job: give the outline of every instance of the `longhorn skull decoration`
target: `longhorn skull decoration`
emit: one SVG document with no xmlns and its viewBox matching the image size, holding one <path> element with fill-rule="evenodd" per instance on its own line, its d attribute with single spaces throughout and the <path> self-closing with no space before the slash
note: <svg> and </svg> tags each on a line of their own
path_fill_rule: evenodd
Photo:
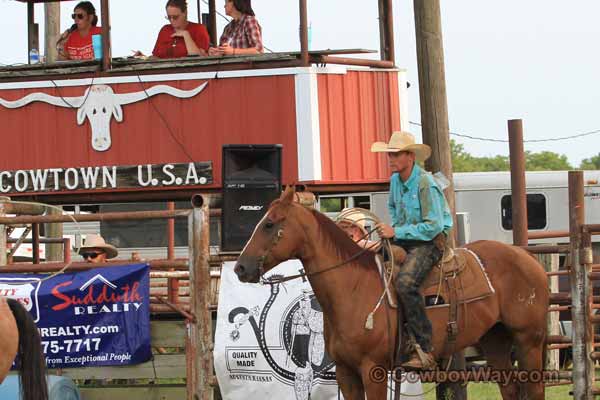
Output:
<svg viewBox="0 0 600 400">
<path fill-rule="evenodd" d="M 62 97 L 52 96 L 45 93 L 33 93 L 15 101 L 8 101 L 0 98 L 0 105 L 12 109 L 22 107 L 37 101 L 68 108 L 77 108 L 77 125 L 82 125 L 86 118 L 89 120 L 92 132 L 91 144 L 93 149 L 99 152 L 106 151 L 111 147 L 110 123 L 113 115 L 118 122 L 123 122 L 123 113 L 122 106 L 143 100 L 159 94 L 166 94 L 183 99 L 190 98 L 200 93 L 207 86 L 207 82 L 191 90 L 182 90 L 164 85 L 154 86 L 144 91 L 130 93 L 116 94 L 109 85 L 93 85 L 85 91 L 84 95 L 79 97 Z"/>
</svg>

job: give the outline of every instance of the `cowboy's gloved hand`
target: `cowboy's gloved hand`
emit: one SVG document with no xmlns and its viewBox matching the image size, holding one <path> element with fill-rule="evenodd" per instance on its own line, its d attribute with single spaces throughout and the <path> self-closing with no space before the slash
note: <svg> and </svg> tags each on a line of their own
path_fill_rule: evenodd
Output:
<svg viewBox="0 0 600 400">
<path fill-rule="evenodd" d="M 395 232 L 392 226 L 389 225 L 384 223 L 380 223 L 376 225 L 376 229 L 378 234 L 381 238 L 389 239 L 393 239 L 395 235 Z"/>
</svg>

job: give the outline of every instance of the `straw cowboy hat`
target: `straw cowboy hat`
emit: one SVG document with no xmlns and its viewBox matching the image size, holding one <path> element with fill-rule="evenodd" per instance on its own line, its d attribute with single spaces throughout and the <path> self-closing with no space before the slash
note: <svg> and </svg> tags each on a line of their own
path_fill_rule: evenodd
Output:
<svg viewBox="0 0 600 400">
<path fill-rule="evenodd" d="M 431 153 L 431 149 L 428 145 L 415 143 L 415 137 L 410 133 L 402 131 L 393 132 L 393 133 L 388 143 L 384 142 L 374 142 L 371 147 L 371 152 L 393 152 L 408 151 L 414 153 L 417 161 L 424 161 L 430 157 Z"/>
<path fill-rule="evenodd" d="M 79 254 L 83 253 L 87 250 L 94 249 L 98 249 L 103 250 L 106 254 L 108 259 L 114 258 L 118 255 L 118 251 L 113 245 L 107 244 L 102 236 L 94 234 L 88 234 L 86 237 L 82 246 L 79 250 Z"/>
<path fill-rule="evenodd" d="M 349 208 L 344 208 L 340 214 L 340 218 L 337 222 L 338 224 L 342 223 L 346 223 L 350 224 L 359 228 L 364 235 L 368 234 L 368 233 L 365 227 L 365 221 L 367 220 L 367 216 L 362 212 L 357 210 L 353 210 Z"/>
</svg>

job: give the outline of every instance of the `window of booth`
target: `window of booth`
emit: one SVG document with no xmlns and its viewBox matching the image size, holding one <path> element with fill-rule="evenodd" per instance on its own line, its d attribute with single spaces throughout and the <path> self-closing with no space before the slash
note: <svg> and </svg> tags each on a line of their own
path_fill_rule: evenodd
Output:
<svg viewBox="0 0 600 400">
<path fill-rule="evenodd" d="M 369 210 L 371 209 L 371 196 L 368 194 L 346 194 L 344 195 L 320 196 L 318 203 L 319 210 L 323 213 L 333 218 L 345 208 L 352 208 L 357 207 Z"/>
<path fill-rule="evenodd" d="M 532 194 L 527 194 L 527 208 L 528 230 L 537 230 L 544 229 L 547 225 L 547 211 L 546 198 L 545 194 L 536 193 Z M 512 217 L 512 195 L 506 195 L 501 198 L 501 216 L 503 229 L 508 230 L 512 230 L 513 226 Z"/>
</svg>

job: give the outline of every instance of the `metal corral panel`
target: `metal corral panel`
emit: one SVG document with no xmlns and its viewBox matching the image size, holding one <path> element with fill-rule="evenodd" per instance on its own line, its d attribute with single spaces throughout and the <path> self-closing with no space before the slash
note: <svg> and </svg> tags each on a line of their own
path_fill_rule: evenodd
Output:
<svg viewBox="0 0 600 400">
<path fill-rule="evenodd" d="M 390 177 L 386 158 L 370 152 L 371 144 L 376 141 L 388 141 L 392 131 L 400 130 L 400 105 L 398 77 L 398 71 L 348 71 L 345 75 L 325 74 L 318 75 L 319 108 L 323 181 L 350 183 L 387 181 Z"/>
</svg>

